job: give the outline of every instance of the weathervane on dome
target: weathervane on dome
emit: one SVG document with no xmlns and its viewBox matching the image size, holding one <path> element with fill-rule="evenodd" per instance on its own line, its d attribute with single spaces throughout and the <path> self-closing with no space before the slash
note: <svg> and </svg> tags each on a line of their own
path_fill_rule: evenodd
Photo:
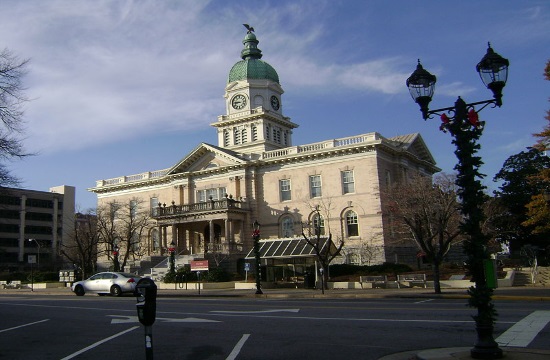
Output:
<svg viewBox="0 0 550 360">
<path fill-rule="evenodd" d="M 247 30 L 247 34 L 251 33 L 255 31 L 253 27 L 249 26 L 249 24 L 243 24 L 243 25 Z"/>
</svg>

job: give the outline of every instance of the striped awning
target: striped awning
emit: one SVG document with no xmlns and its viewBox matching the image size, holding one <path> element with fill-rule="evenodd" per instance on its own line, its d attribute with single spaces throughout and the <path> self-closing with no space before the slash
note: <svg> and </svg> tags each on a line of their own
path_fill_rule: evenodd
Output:
<svg viewBox="0 0 550 360">
<path fill-rule="evenodd" d="M 301 257 L 311 257 L 316 256 L 315 249 L 302 238 L 296 238 L 294 239 L 271 239 L 259 240 L 259 244 L 260 248 L 259 251 L 261 259 L 277 259 Z M 332 253 L 335 253 L 337 249 L 333 242 L 327 238 L 321 238 L 319 241 L 319 247 L 323 253 L 328 250 Z M 244 259 L 255 259 L 254 249 L 251 249 Z M 318 239 L 312 239 L 315 241 Z"/>
</svg>

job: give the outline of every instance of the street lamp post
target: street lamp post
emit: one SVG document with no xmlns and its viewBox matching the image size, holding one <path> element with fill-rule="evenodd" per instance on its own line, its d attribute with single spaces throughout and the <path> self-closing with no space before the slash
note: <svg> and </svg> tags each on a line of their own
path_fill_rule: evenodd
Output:
<svg viewBox="0 0 550 360">
<path fill-rule="evenodd" d="M 118 245 L 115 244 L 113 248 L 113 252 L 112 252 L 114 264 L 114 270 L 115 272 L 120 271 L 120 267 L 119 260 L 118 255 L 119 257 L 119 249 Z"/>
<path fill-rule="evenodd" d="M 175 281 L 175 259 L 176 245 L 174 241 L 172 240 L 168 249 L 169 255 L 169 273 L 173 276 Z"/>
<path fill-rule="evenodd" d="M 36 239 L 32 238 L 27 240 L 30 242 L 35 242 L 37 246 L 37 268 L 39 271 L 40 267 L 40 251 L 41 247 L 39 242 Z"/>
<path fill-rule="evenodd" d="M 255 265 L 256 290 L 256 294 L 263 294 L 261 287 L 261 267 L 260 248 L 259 244 L 260 234 L 260 225 L 256 219 L 253 224 L 253 233 L 252 235 L 254 243 Z"/>
<path fill-rule="evenodd" d="M 424 120 L 438 114 L 442 121 L 440 128 L 443 132 L 449 132 L 452 136 L 458 163 L 455 167 L 458 173 L 456 183 L 459 189 L 458 194 L 461 201 L 461 211 L 463 218 L 461 229 L 466 238 L 464 249 L 468 259 L 467 264 L 475 284 L 468 290 L 470 306 L 478 309 L 474 319 L 476 324 L 477 340 L 470 352 L 472 357 L 478 359 L 499 359 L 504 355 L 493 337 L 493 327 L 497 314 L 492 301 L 493 289 L 488 286 L 484 272 L 484 260 L 491 258 L 487 248 L 487 237 L 482 233 L 481 226 L 484 216 L 482 208 L 484 186 L 480 183 L 481 174 L 478 169 L 482 164 L 481 158 L 475 154 L 480 148 L 478 141 L 482 133 L 485 122 L 479 120 L 478 113 L 487 106 L 498 107 L 502 106 L 502 91 L 507 81 L 509 61 L 494 52 L 489 43 L 487 53 L 477 65 L 476 69 L 486 87 L 493 92 L 493 99 L 468 104 L 459 96 L 453 107 L 432 110 L 428 107 L 433 95 L 436 77 L 424 69 L 419 61 L 416 69 L 406 82 L 412 97 L 420 107 Z"/>
</svg>

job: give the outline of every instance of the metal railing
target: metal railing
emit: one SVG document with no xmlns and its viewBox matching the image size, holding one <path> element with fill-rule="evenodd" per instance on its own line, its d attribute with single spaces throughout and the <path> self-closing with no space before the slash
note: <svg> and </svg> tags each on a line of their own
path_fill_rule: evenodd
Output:
<svg viewBox="0 0 550 360">
<path fill-rule="evenodd" d="M 152 217 L 156 218 L 158 217 L 169 216 L 188 213 L 199 212 L 233 209 L 243 209 L 243 202 L 237 201 L 230 198 L 226 198 L 221 200 L 211 200 L 204 202 L 180 205 L 176 205 L 174 204 L 166 206 L 165 204 L 152 209 Z"/>
</svg>

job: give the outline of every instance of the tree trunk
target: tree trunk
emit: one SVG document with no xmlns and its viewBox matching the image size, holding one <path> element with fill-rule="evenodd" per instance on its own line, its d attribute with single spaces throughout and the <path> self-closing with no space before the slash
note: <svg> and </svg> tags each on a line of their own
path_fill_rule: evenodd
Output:
<svg viewBox="0 0 550 360">
<path fill-rule="evenodd" d="M 433 262 L 433 266 L 434 284 L 434 290 L 436 294 L 441 294 L 440 277 L 440 262 L 436 260 L 436 261 Z"/>
</svg>

